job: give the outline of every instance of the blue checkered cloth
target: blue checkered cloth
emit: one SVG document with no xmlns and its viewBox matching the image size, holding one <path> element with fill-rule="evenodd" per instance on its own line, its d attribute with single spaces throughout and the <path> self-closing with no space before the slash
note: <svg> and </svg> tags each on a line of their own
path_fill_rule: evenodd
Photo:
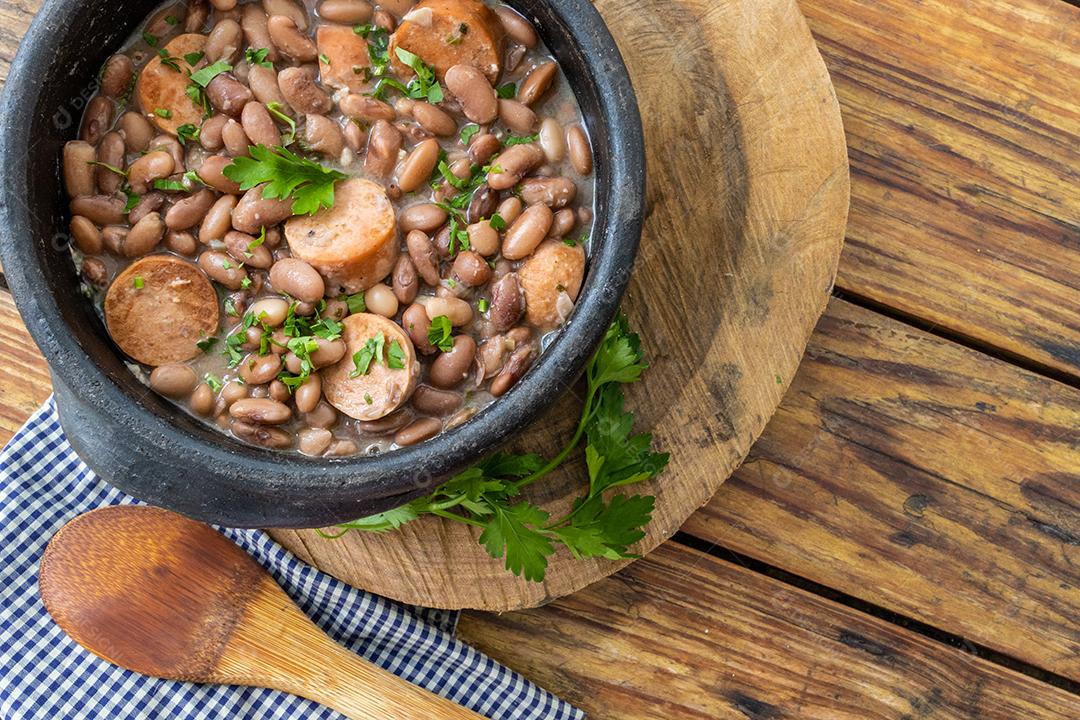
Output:
<svg viewBox="0 0 1080 720">
<path fill-rule="evenodd" d="M 310 701 L 276 691 L 258 688 L 200 685 L 162 680 L 129 672 L 100 659 L 71 641 L 47 614 L 38 594 L 37 569 L 47 541 L 69 520 L 96 507 L 137 502 L 99 479 L 81 462 L 63 436 L 52 399 L 35 414 L 0 453 L 0 720 L 136 719 L 205 720 L 216 718 L 263 720 L 294 718 L 338 720 L 343 716 Z M 585 714 L 454 638 L 457 614 L 401 605 L 353 588 L 303 563 L 258 530 L 227 529 L 222 532 L 261 563 L 312 620 L 338 642 L 386 670 L 486 716 L 506 720 L 574 720 Z"/>
</svg>

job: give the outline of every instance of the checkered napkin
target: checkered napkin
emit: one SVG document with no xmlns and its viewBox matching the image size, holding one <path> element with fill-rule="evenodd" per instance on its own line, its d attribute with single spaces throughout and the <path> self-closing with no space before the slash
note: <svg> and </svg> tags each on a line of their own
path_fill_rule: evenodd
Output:
<svg viewBox="0 0 1080 720">
<path fill-rule="evenodd" d="M 336 712 L 295 696 L 265 689 L 191 684 L 161 680 L 126 671 L 92 655 L 70 640 L 47 615 L 38 593 L 37 568 L 46 543 L 61 526 L 79 514 L 105 505 L 130 504 L 136 501 L 101 481 L 81 462 L 63 436 L 52 399 L 34 415 L 0 454 L 0 720 L 139 719 L 183 720 L 297 718 L 341 719 Z M 314 622 L 338 642 L 390 672 L 492 718 L 520 720 L 577 720 L 585 714 L 454 638 L 457 614 L 399 605 L 351 587 L 299 561 L 260 531 L 228 529 L 223 532 L 264 566 Z"/>
</svg>

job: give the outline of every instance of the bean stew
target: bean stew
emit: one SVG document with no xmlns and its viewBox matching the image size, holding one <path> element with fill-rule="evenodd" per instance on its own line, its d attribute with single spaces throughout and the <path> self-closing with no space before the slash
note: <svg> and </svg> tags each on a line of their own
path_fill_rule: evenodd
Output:
<svg viewBox="0 0 1080 720">
<path fill-rule="evenodd" d="M 242 441 L 277 450 L 326 457 L 373 454 L 421 442 L 466 421 L 514 387 L 570 315 L 585 275 L 594 193 L 592 150 L 579 107 L 561 71 L 529 21 L 506 4 L 476 0 L 261 0 L 191 0 L 162 5 L 101 71 L 99 92 L 88 103 L 77 138 L 63 148 L 63 179 L 70 199 L 72 252 L 87 291 L 136 375 L 180 407 Z"/>
</svg>

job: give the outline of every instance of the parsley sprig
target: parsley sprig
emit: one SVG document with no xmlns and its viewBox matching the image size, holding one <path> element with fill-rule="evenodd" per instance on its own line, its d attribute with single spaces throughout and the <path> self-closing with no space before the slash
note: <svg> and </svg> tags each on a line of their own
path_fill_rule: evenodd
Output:
<svg viewBox="0 0 1080 720">
<path fill-rule="evenodd" d="M 388 511 L 340 525 L 337 537 L 350 531 L 387 532 L 429 514 L 481 528 L 479 542 L 493 558 L 504 558 L 506 569 L 533 582 L 543 581 L 548 561 L 558 545 L 565 545 L 576 558 L 599 557 L 614 560 L 635 558 L 629 548 L 645 536 L 644 527 L 650 522 L 655 500 L 652 496 L 611 492 L 655 477 L 667 466 L 669 454 L 651 452 L 651 434 L 633 434 L 633 414 L 625 410 L 621 385 L 638 381 L 646 368 L 638 336 L 630 331 L 626 318 L 620 315 L 609 329 L 586 371 L 586 392 L 581 418 L 573 436 L 559 453 L 548 461 L 536 454 L 495 454 L 444 483 L 433 494 Z M 553 518 L 548 511 L 519 497 L 524 488 L 548 475 L 566 461 L 584 437 L 587 441 L 584 451 L 589 485 L 564 516 Z"/>
<path fill-rule="evenodd" d="M 332 207 L 334 200 L 334 187 L 337 182 L 346 178 L 345 174 L 308 159 L 300 157 L 284 147 L 259 145 L 250 147 L 250 157 L 239 156 L 223 169 L 225 176 L 238 184 L 245 191 L 264 183 L 263 198 L 293 199 L 293 213 L 297 215 L 312 214 L 323 208 Z"/>
</svg>

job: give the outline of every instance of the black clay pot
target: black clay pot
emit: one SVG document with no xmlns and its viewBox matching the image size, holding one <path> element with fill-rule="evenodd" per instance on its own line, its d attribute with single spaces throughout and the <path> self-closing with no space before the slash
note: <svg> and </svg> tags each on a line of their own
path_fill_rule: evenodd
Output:
<svg viewBox="0 0 1080 720">
<path fill-rule="evenodd" d="M 106 480 L 138 498 L 205 521 L 240 527 L 312 527 L 329 525 L 393 507 L 425 493 L 445 478 L 490 452 L 543 413 L 580 374 L 615 313 L 628 282 L 640 239 L 644 197 L 644 152 L 640 119 L 629 78 L 613 39 L 588 0 L 516 0 L 512 4 L 533 21 L 563 67 L 579 99 L 593 141 L 597 182 L 596 223 L 587 278 L 571 320 L 530 372 L 512 391 L 466 424 L 419 445 L 374 457 L 325 460 L 278 454 L 244 445 L 189 418 L 134 379 L 90 304 L 79 292 L 79 280 L 67 249 L 68 210 L 60 175 L 62 145 L 76 136 L 82 109 L 96 88 L 97 70 L 155 5 L 131 0 L 47 0 L 26 36 L 11 69 L 0 110 L 0 167 L 3 173 L 0 220 L 3 267 L 22 316 L 51 367 L 63 428 L 79 455 Z"/>
</svg>

